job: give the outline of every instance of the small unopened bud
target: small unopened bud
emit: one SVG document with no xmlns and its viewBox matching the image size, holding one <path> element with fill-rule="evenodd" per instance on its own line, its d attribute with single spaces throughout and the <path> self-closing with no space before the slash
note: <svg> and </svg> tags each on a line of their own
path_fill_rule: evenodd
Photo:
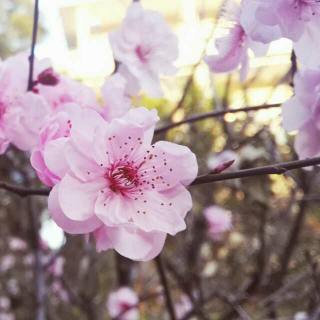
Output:
<svg viewBox="0 0 320 320">
<path fill-rule="evenodd" d="M 47 69 L 46 69 L 39 74 L 38 77 L 37 83 L 47 86 L 54 86 L 58 84 L 60 80 L 59 74 L 56 73 L 53 69 L 54 68 L 49 68 Z"/>
<path fill-rule="evenodd" d="M 225 170 L 231 166 L 235 161 L 234 159 L 232 160 L 228 160 L 224 162 L 223 162 L 215 168 L 210 171 L 211 174 L 215 174 L 223 172 Z"/>
</svg>

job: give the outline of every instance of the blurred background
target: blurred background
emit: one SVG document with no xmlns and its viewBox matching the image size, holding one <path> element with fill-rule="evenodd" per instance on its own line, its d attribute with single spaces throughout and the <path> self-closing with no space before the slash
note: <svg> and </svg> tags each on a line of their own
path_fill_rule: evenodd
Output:
<svg viewBox="0 0 320 320">
<path fill-rule="evenodd" d="M 315 168 L 311 171 L 299 170 L 280 176 L 271 175 L 191 187 L 194 204 L 192 211 L 187 215 L 187 230 L 174 237 L 169 237 L 161 254 L 179 319 L 288 319 L 303 320 L 310 319 L 320 304 L 319 264 L 320 258 L 319 170 Z M 134 289 L 141 301 L 139 305 L 140 319 L 168 319 L 161 287 L 154 262 L 137 263 L 124 259 L 111 250 L 97 255 L 93 242 L 85 242 L 84 237 L 65 235 L 51 220 L 46 208 L 46 199 L 40 198 L 33 202 L 0 190 L 0 320 L 35 320 L 35 274 L 40 270 L 35 264 L 35 254 L 40 252 L 43 266 L 41 273 L 45 284 L 43 305 L 46 311 L 46 319 L 111 319 L 106 304 L 109 294 L 121 286 L 128 286 Z M 251 58 L 249 77 L 241 84 L 238 73 L 212 75 L 202 60 L 202 55 L 215 53 L 214 39 L 226 31 L 219 18 L 219 11 L 222 1 L 204 0 L 141 0 L 142 7 L 160 11 L 176 33 L 179 41 L 180 55 L 176 63 L 180 70 L 176 76 L 161 79 L 165 92 L 164 99 L 154 99 L 143 93 L 134 99 L 133 104 L 157 109 L 161 119 L 159 127 L 169 122 L 177 122 L 193 114 L 249 106 L 282 103 L 292 96 L 291 42 L 284 39 L 272 43 L 266 58 Z M 50 58 L 56 70 L 93 87 L 98 95 L 105 78 L 114 72 L 114 61 L 108 41 L 108 32 L 119 27 L 131 0 L 66 0 L 40 1 L 40 31 L 36 53 L 39 58 Z M 200 173 L 204 173 L 227 157 L 236 160 L 233 169 L 242 169 L 297 159 L 293 148 L 294 134 L 287 136 L 281 125 L 281 108 L 274 108 L 247 113 L 228 114 L 221 118 L 210 118 L 194 124 L 185 124 L 155 136 L 154 141 L 167 140 L 186 145 L 197 155 Z M 29 50 L 32 26 L 33 0 L 0 0 L 0 52 L 2 60 L 20 50 Z M 12 149 L 0 158 L 0 181 L 40 186 L 25 154 Z M 203 214 L 204 208 L 215 205 L 233 213 L 232 230 L 224 232 L 217 240 L 210 235 L 208 222 Z M 42 242 L 41 248 L 36 248 L 34 242 L 34 230 L 40 230 Z M 38 213 L 36 217 L 30 215 L 30 206 Z"/>
</svg>

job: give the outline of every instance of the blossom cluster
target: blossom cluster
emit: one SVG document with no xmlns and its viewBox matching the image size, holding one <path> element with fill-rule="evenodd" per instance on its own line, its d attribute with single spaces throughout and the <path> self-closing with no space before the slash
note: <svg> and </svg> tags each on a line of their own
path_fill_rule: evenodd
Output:
<svg viewBox="0 0 320 320">
<path fill-rule="evenodd" d="M 177 39 L 159 12 L 143 9 L 139 3 L 132 3 L 119 29 L 111 33 L 110 42 L 116 62 L 120 64 L 115 73 L 106 79 L 101 89 L 103 105 L 100 105 L 94 91 L 85 85 L 55 72 L 48 60 L 35 60 L 33 90 L 27 93 L 29 66 L 27 54 L 19 54 L 0 63 L 0 153 L 5 153 L 10 143 L 19 149 L 32 153 L 30 160 L 41 182 L 52 188 L 48 203 L 49 211 L 53 219 L 66 233 L 88 235 L 92 233 L 99 251 L 113 248 L 122 255 L 134 260 L 151 260 L 162 250 L 167 234 L 173 235 L 185 229 L 184 215 L 192 208 L 191 196 L 186 188 L 196 177 L 198 169 L 195 155 L 186 147 L 163 141 L 152 144 L 154 128 L 159 119 L 156 110 L 149 110 L 143 107 L 131 108 L 131 98 L 143 89 L 155 97 L 161 96 L 162 92 L 159 76 L 173 74 L 177 71 L 173 64 L 178 55 Z"/>
<path fill-rule="evenodd" d="M 281 38 L 286 38 L 292 41 L 295 54 L 302 67 L 295 73 L 294 80 L 295 96 L 282 105 L 283 126 L 288 131 L 299 130 L 295 142 L 295 149 L 300 159 L 320 156 L 319 127 L 317 120 L 320 108 L 320 39 L 319 35 L 320 23 L 320 2 L 316 0 L 243 0 L 239 6 L 234 0 L 227 0 L 223 10 L 222 17 L 229 25 L 227 34 L 216 40 L 217 55 L 205 56 L 204 60 L 212 72 L 231 72 L 240 66 L 240 81 L 246 80 L 249 69 L 249 49 L 258 57 L 266 54 L 270 43 Z"/>
</svg>

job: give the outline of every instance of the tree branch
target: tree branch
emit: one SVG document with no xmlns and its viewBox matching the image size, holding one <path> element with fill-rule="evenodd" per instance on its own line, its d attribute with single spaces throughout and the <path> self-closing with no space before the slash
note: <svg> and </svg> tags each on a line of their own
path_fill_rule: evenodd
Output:
<svg viewBox="0 0 320 320">
<path fill-rule="evenodd" d="M 31 54 L 29 58 L 30 67 L 29 68 L 29 73 L 28 82 L 27 91 L 32 91 L 33 87 L 33 78 L 34 64 L 34 60 L 35 56 L 34 55 L 37 37 L 38 28 L 39 12 L 39 0 L 35 0 L 34 16 L 33 25 L 32 41 L 31 50 Z"/>
<path fill-rule="evenodd" d="M 158 273 L 164 290 L 164 292 L 166 299 L 166 303 L 169 315 L 171 320 L 177 320 L 171 296 L 169 287 L 162 262 L 160 255 L 158 255 L 155 259 L 155 261 Z"/>
<path fill-rule="evenodd" d="M 213 182 L 229 180 L 233 179 L 244 178 L 255 176 L 273 174 L 282 174 L 290 170 L 317 165 L 320 165 L 320 156 L 315 158 L 287 162 L 285 163 L 281 163 L 262 167 L 240 170 L 232 172 L 216 174 L 210 174 L 210 173 L 203 175 L 197 177 L 191 184 L 191 186 Z"/>
<path fill-rule="evenodd" d="M 269 105 L 265 105 L 249 107 L 235 109 L 231 109 L 219 111 L 215 111 L 206 113 L 198 114 L 188 117 L 185 119 L 181 121 L 175 123 L 171 123 L 159 128 L 155 129 L 155 134 L 159 134 L 186 123 L 192 123 L 210 118 L 213 118 L 223 116 L 226 114 L 231 113 L 244 112 L 255 111 L 259 110 L 264 109 L 276 108 L 281 106 L 281 104 L 273 104 Z"/>
<path fill-rule="evenodd" d="M 16 194 L 21 197 L 23 197 L 35 195 L 44 196 L 48 196 L 51 190 L 50 188 L 44 189 L 46 188 L 27 188 L 27 187 L 11 185 L 4 182 L 0 182 L 0 189 L 2 189 Z"/>
</svg>

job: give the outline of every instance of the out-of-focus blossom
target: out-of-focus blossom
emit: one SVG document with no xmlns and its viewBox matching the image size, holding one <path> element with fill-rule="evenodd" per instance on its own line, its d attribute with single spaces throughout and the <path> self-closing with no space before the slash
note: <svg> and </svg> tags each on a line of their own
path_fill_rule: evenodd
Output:
<svg viewBox="0 0 320 320">
<path fill-rule="evenodd" d="M 4 61 L 0 61 L 0 154 L 4 153 L 11 142 L 23 150 L 30 150 L 33 145 L 34 136 L 41 125 L 44 114 L 48 109 L 39 101 L 39 97 L 36 97 L 31 93 L 26 94 L 28 80 L 29 62 L 26 54 L 18 54 Z M 46 60 L 41 61 L 35 60 L 35 70 L 34 74 L 36 78 L 39 73 L 49 66 L 49 62 Z"/>
<path fill-rule="evenodd" d="M 120 320 L 139 320 L 139 312 L 138 307 L 139 299 L 136 293 L 130 288 L 126 287 L 122 287 L 117 290 L 109 295 L 107 303 L 107 307 L 110 315 L 112 318 L 116 318 Z"/>
<path fill-rule="evenodd" d="M 111 46 L 116 60 L 124 64 L 128 69 L 138 80 L 141 86 L 151 95 L 155 97 L 160 97 L 163 93 L 160 85 L 159 74 L 168 75 L 174 75 L 178 70 L 173 66 L 173 62 L 178 58 L 178 46 L 176 37 L 160 13 L 152 10 L 144 10 L 140 4 L 135 1 L 128 9 L 126 16 L 121 25 L 120 29 L 112 32 L 109 37 Z"/>
<path fill-rule="evenodd" d="M 192 310 L 192 304 L 189 297 L 185 295 L 182 295 L 180 298 L 179 302 L 175 304 L 175 312 L 177 319 L 182 319 L 186 314 Z"/>
<path fill-rule="evenodd" d="M 141 89 L 141 87 L 137 78 L 133 75 L 125 64 L 120 64 L 119 68 L 118 69 L 117 74 L 119 74 L 124 78 L 126 79 L 125 94 L 127 96 L 132 97 L 138 95 L 138 94 Z"/>
<path fill-rule="evenodd" d="M 256 23 L 251 23 L 251 29 L 253 29 L 253 39 L 264 42 L 277 39 L 281 37 L 285 37 L 294 41 L 294 48 L 298 58 L 307 67 L 320 67 L 320 58 L 317 53 L 320 49 L 320 38 L 317 33 L 320 27 L 320 6 L 318 0 L 253 0 L 247 2 L 246 14 L 243 21 L 248 21 L 247 26 L 256 18 Z M 310 50 L 304 50 L 307 46 Z"/>
<path fill-rule="evenodd" d="M 282 37 L 281 29 L 278 24 L 273 22 L 273 20 L 266 21 L 266 20 L 262 23 L 256 18 L 257 10 L 263 8 L 267 11 L 269 7 L 268 1 L 254 0 L 246 0 L 242 2 L 242 9 L 240 19 L 241 24 L 247 34 L 249 34 L 253 41 L 261 42 L 267 44 Z M 271 13 L 268 11 L 269 14 Z"/>
<path fill-rule="evenodd" d="M 56 258 L 52 264 L 49 269 L 50 273 L 55 277 L 61 277 L 63 273 L 64 270 L 65 258 L 61 256 L 60 256 Z"/>
<path fill-rule="evenodd" d="M 38 142 L 40 131 L 45 125 L 47 115 L 50 113 L 50 109 L 44 98 L 29 91 L 28 93 L 22 94 L 16 99 L 15 105 L 8 112 L 5 118 L 7 122 L 6 125 L 6 132 L 10 140 L 15 146 L 24 151 L 30 151 L 35 148 Z"/>
<path fill-rule="evenodd" d="M 20 290 L 17 279 L 9 279 L 9 281 L 7 283 L 7 288 L 10 294 L 14 295 L 18 295 L 20 291 Z"/>
<path fill-rule="evenodd" d="M 98 101 L 93 89 L 80 82 L 74 80 L 64 75 L 60 75 L 58 83 L 54 86 L 44 85 L 40 84 L 36 87 L 38 91 L 39 95 L 43 96 L 47 102 L 53 110 L 57 110 L 66 103 L 74 103 L 78 104 L 82 108 L 98 108 Z"/>
<path fill-rule="evenodd" d="M 16 319 L 14 314 L 12 313 L 10 313 L 0 312 L 0 320 L 14 320 Z"/>
<path fill-rule="evenodd" d="M 27 247 L 27 243 L 23 240 L 19 238 L 13 237 L 9 239 L 9 248 L 14 251 L 22 251 L 26 249 Z"/>
<path fill-rule="evenodd" d="M 1 310 L 5 310 L 5 311 L 9 309 L 11 304 L 11 300 L 8 297 L 4 296 L 0 296 L 0 308 Z"/>
<path fill-rule="evenodd" d="M 240 20 L 242 9 L 234 0 L 229 0 L 224 7 L 223 19 L 232 24 L 232 25 L 228 30 L 228 34 L 217 39 L 216 42 L 216 46 L 218 51 L 217 55 L 206 56 L 204 60 L 208 65 L 212 72 L 231 72 L 240 66 L 241 66 L 240 73 L 240 81 L 244 81 L 249 71 L 249 62 L 248 49 L 251 49 L 256 57 L 264 56 L 267 52 L 269 46 L 260 42 L 253 41 L 250 35 L 245 32 Z"/>
<path fill-rule="evenodd" d="M 224 209 L 218 206 L 214 205 L 204 209 L 204 213 L 205 217 L 206 218 L 209 225 L 209 231 L 208 233 L 210 237 L 214 240 L 219 240 L 221 239 L 224 232 L 231 230 L 232 226 L 232 216 L 231 212 Z"/>
<path fill-rule="evenodd" d="M 309 318 L 307 313 L 302 311 L 303 312 L 297 312 L 294 316 L 294 320 L 308 320 Z"/>
<path fill-rule="evenodd" d="M 283 125 L 286 131 L 290 131 L 299 130 L 295 140 L 295 149 L 300 159 L 315 157 L 320 155 L 320 142 L 319 138 L 320 134 L 320 127 L 319 123 L 320 115 L 320 70 L 313 70 L 307 69 L 305 70 L 299 70 L 296 74 L 294 78 L 295 96 L 290 99 L 282 105 L 282 111 Z"/>
<path fill-rule="evenodd" d="M 222 171 L 228 172 L 233 171 L 239 169 L 240 163 L 240 159 L 239 155 L 235 152 L 231 150 L 226 150 L 216 154 L 214 154 L 209 157 L 207 161 L 207 165 L 211 171 L 212 170 L 213 170 L 220 166 L 224 163 L 234 160 L 234 163 L 226 169 Z"/>
<path fill-rule="evenodd" d="M 62 146 L 45 150 L 44 159 L 55 159 L 46 162 L 48 169 L 62 179 L 54 188 L 49 197 L 49 210 L 54 220 L 61 228 L 70 233 L 89 233 L 101 227 L 95 234 L 99 250 L 113 248 L 121 254 L 133 260 L 151 260 L 162 250 L 167 233 L 173 235 L 185 229 L 184 217 L 192 205 L 191 197 L 185 186 L 189 185 L 196 177 L 198 168 L 195 155 L 186 147 L 167 142 L 157 142 L 154 146 L 150 146 L 155 124 L 159 119 L 155 110 L 149 111 L 144 108 L 138 108 L 130 111 L 121 119 L 114 118 L 110 123 L 105 122 L 98 114 L 91 110 L 86 110 L 82 120 L 74 122 L 70 134 L 70 138 L 66 138 Z M 105 240 L 105 246 L 100 242 Z"/>
<path fill-rule="evenodd" d="M 131 103 L 131 99 L 126 93 L 127 80 L 119 73 L 116 73 L 106 79 L 101 89 L 102 96 L 103 98 L 104 108 L 101 110 L 103 118 L 109 121 L 114 118 L 119 118 L 125 115 L 128 111 L 130 107 Z"/>
<path fill-rule="evenodd" d="M 5 272 L 9 270 L 9 269 L 13 267 L 16 261 L 15 257 L 11 254 L 6 254 L 8 255 L 4 255 L 0 260 L 0 272 Z"/>
<path fill-rule="evenodd" d="M 69 297 L 68 292 L 64 289 L 62 284 L 60 280 L 55 280 L 52 285 L 52 292 L 58 296 L 58 297 L 61 301 L 66 303 L 69 302 Z"/>
<path fill-rule="evenodd" d="M 23 262 L 26 266 L 30 266 L 35 263 L 34 262 L 35 259 L 33 254 L 29 254 L 25 256 L 23 260 Z"/>
</svg>

